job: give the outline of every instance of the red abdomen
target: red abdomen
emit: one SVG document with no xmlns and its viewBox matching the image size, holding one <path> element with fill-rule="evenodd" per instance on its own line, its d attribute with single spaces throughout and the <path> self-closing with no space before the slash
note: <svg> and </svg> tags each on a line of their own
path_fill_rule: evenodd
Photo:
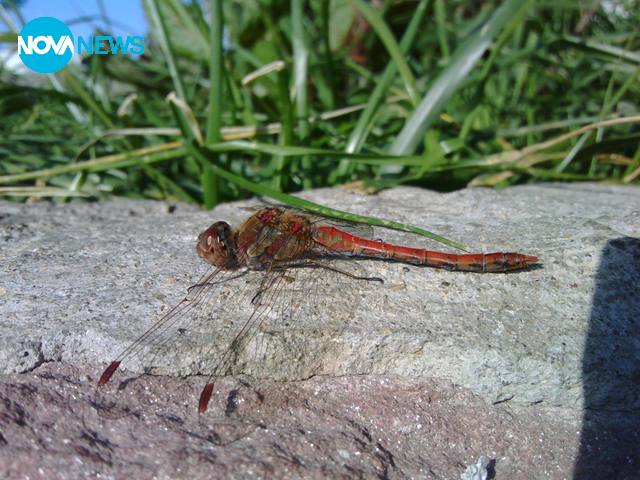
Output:
<svg viewBox="0 0 640 480">
<path fill-rule="evenodd" d="M 401 246 L 379 241 L 371 240 L 355 236 L 331 226 L 319 226 L 313 240 L 328 252 L 334 252 L 356 257 L 389 259 L 408 263 L 452 270 L 480 272 L 503 272 L 523 269 L 538 262 L 537 257 L 513 252 L 500 252 L 485 254 L 453 254 L 429 250 Z"/>
</svg>

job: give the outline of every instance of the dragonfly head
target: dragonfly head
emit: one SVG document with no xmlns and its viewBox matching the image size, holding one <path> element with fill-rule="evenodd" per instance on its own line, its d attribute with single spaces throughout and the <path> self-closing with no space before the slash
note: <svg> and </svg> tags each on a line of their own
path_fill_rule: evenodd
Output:
<svg viewBox="0 0 640 480">
<path fill-rule="evenodd" d="M 237 265 L 235 238 L 234 234 L 229 224 L 223 221 L 220 221 L 213 224 L 199 235 L 196 250 L 197 254 L 208 263 L 219 268 L 232 268 Z"/>
</svg>

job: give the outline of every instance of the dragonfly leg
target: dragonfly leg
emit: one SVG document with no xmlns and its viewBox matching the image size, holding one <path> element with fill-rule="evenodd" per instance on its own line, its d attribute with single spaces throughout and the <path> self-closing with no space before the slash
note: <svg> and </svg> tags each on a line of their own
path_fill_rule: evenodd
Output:
<svg viewBox="0 0 640 480">
<path fill-rule="evenodd" d="M 373 281 L 381 283 L 385 283 L 384 282 L 383 278 L 377 277 L 359 276 L 341 269 L 328 265 L 324 265 L 317 263 L 313 261 L 307 261 L 305 265 L 312 268 L 320 268 L 335 272 L 356 280 Z"/>
</svg>

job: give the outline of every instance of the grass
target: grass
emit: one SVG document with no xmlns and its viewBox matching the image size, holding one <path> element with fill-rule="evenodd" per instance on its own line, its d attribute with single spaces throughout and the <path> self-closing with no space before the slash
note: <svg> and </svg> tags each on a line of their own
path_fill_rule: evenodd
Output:
<svg viewBox="0 0 640 480">
<path fill-rule="evenodd" d="M 391 1 L 337 0 L 322 2 L 252 0 L 187 2 L 176 0 L 144 0 L 150 30 L 144 56 L 137 61 L 122 55 L 90 56 L 52 76 L 17 76 L 0 64 L 0 195 L 16 200 L 33 197 L 105 199 L 111 196 L 180 200 L 207 206 L 259 193 L 299 207 L 318 209 L 289 194 L 303 189 L 343 185 L 369 192 L 404 184 L 447 191 L 470 185 L 502 188 L 513 184 L 546 181 L 599 181 L 637 184 L 640 179 L 639 121 L 640 75 L 640 1 L 619 1 L 616 12 L 605 11 L 604 2 L 509 0 L 502 1 L 422 0 Z M 0 41 L 12 49 L 19 26 L 5 21 Z M 9 18 L 13 8 L 0 5 L 0 22 Z M 344 213 L 322 209 L 323 213 L 344 218 Z"/>
</svg>

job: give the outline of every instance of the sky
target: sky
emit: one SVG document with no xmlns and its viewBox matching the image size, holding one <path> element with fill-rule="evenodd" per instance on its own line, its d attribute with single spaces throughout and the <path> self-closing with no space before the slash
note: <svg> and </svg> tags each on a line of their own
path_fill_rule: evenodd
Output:
<svg viewBox="0 0 640 480">
<path fill-rule="evenodd" d="M 46 16 L 54 17 L 66 23 L 74 35 L 87 36 L 92 34 L 96 27 L 100 27 L 109 33 L 122 36 L 131 35 L 144 35 L 146 31 L 146 23 L 141 0 L 86 0 L 26 0 L 20 10 L 26 21 L 39 17 Z M 107 16 L 113 21 L 113 29 L 109 28 L 100 15 L 100 2 L 105 8 Z M 93 17 L 78 23 L 73 21 L 86 16 Z"/>
</svg>

